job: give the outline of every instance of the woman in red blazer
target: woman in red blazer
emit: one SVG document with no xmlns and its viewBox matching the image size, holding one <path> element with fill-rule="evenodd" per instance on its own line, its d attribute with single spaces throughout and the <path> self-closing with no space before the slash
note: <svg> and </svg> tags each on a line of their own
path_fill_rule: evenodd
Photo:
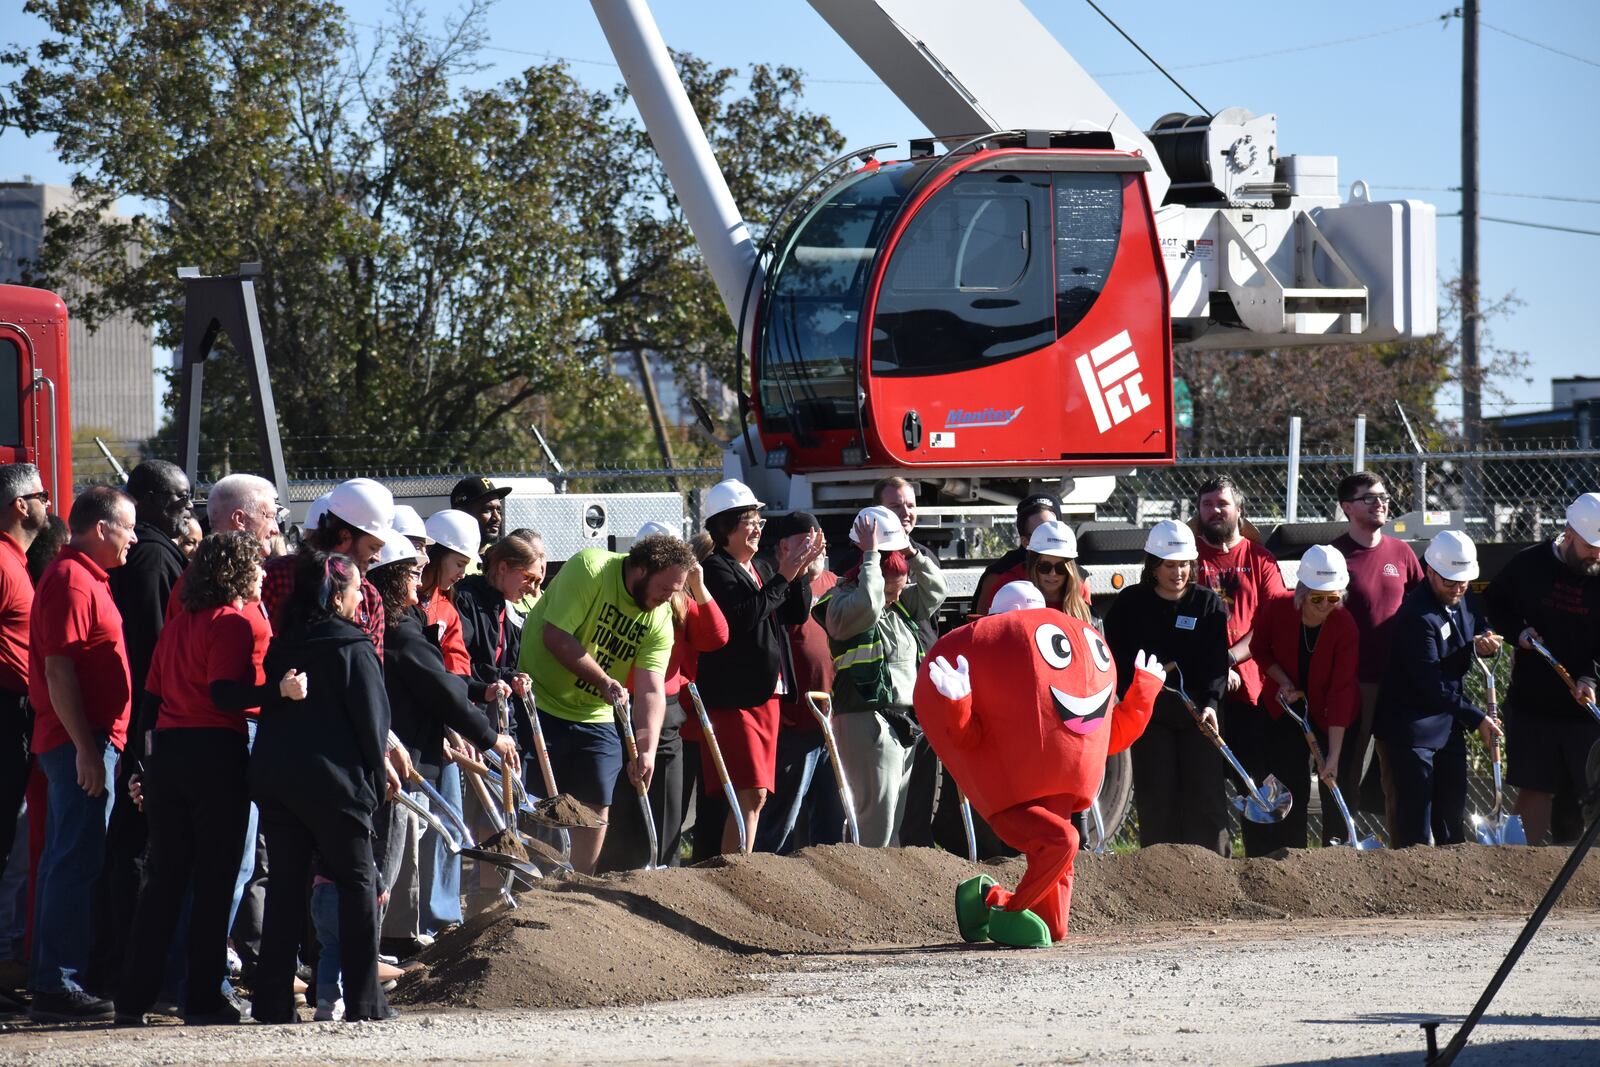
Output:
<svg viewBox="0 0 1600 1067">
<path fill-rule="evenodd" d="M 1310 754 L 1298 727 L 1279 705 L 1280 692 L 1304 716 L 1307 712 L 1330 767 L 1337 767 L 1346 729 L 1359 718 L 1358 631 L 1353 617 L 1341 607 L 1350 576 L 1343 555 L 1330 546 L 1313 546 L 1301 560 L 1297 587 L 1292 596 L 1271 600 L 1257 617 L 1250 650 L 1261 667 L 1264 684 L 1259 704 L 1272 721 L 1263 742 L 1270 750 L 1269 767 L 1295 796 L 1290 814 L 1273 828 L 1280 833 L 1279 846 L 1306 847 L 1310 776 L 1307 771 Z M 1324 845 L 1332 838 L 1345 836 L 1345 826 L 1330 814 L 1337 810 L 1330 796 L 1323 795 Z"/>
</svg>

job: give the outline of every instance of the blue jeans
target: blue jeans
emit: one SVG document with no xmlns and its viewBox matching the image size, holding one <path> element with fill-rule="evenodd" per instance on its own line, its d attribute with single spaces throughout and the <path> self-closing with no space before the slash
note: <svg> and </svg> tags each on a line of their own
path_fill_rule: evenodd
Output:
<svg viewBox="0 0 1600 1067">
<path fill-rule="evenodd" d="M 82 989 L 76 978 L 89 963 L 93 934 L 89 921 L 95 884 L 101 872 L 105 849 L 106 829 L 112 807 L 118 753 L 109 740 L 101 741 L 106 788 L 100 797 L 89 797 L 77 783 L 76 748 L 70 741 L 35 757 L 48 782 L 45 840 L 36 878 L 35 913 L 30 989 L 37 993 L 57 993 Z"/>
<path fill-rule="evenodd" d="M 318 1005 L 331 1004 L 341 997 L 340 939 L 339 934 L 339 888 L 330 881 L 314 884 L 311 895 L 311 914 L 314 928 L 320 947 L 315 977 L 315 997 Z"/>
<path fill-rule="evenodd" d="M 23 960 L 24 935 L 27 917 L 26 905 L 29 861 L 28 828 L 28 810 L 25 802 L 17 817 L 14 842 L 10 855 L 0 876 L 0 960 Z"/>
<path fill-rule="evenodd" d="M 461 858 L 449 852 L 438 835 L 434 833 L 423 837 L 419 851 L 419 931 L 432 936 L 447 925 L 458 924 L 464 920 L 461 905 Z M 462 783 L 459 767 L 448 763 L 442 770 L 436 784 L 441 795 L 459 812 L 462 800 Z"/>
</svg>

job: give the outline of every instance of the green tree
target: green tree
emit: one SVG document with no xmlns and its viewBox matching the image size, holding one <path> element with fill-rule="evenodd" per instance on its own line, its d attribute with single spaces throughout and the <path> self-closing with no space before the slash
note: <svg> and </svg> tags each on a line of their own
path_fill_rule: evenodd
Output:
<svg viewBox="0 0 1600 1067">
<path fill-rule="evenodd" d="M 337 468 L 431 464 L 521 467 L 540 463 L 529 425 L 537 420 L 566 464 L 653 462 L 655 446 L 640 398 L 610 372 L 613 355 L 646 347 L 684 369 L 708 362 L 725 375 L 732 363 L 732 330 L 642 131 L 623 106 L 624 92 L 588 92 L 559 64 L 535 66 L 487 90 L 458 87 L 484 42 L 483 5 L 474 1 L 441 38 L 424 34 L 417 10 L 403 6 L 370 49 L 357 49 L 339 8 L 312 0 L 180 0 L 140 4 L 103 0 L 29 0 L 24 9 L 47 25 L 42 45 L 0 56 L 19 75 L 6 86 L 0 117 L 30 133 L 48 131 L 75 174 L 76 207 L 53 217 L 30 279 L 38 284 L 88 283 L 73 312 L 88 323 L 127 308 L 175 347 L 182 321 L 178 266 L 219 273 L 258 260 L 267 272 L 257 286 L 272 382 L 291 466 Z M 799 74 L 754 66 L 743 89 L 732 72 L 680 56 L 686 81 L 744 207 L 758 223 L 839 140 L 828 122 L 801 110 Z M 212 464 L 225 447 L 237 468 L 257 463 L 240 363 L 224 357 L 208 365 L 202 445 Z M 106 216 L 118 200 L 138 205 L 126 223 Z"/>
</svg>

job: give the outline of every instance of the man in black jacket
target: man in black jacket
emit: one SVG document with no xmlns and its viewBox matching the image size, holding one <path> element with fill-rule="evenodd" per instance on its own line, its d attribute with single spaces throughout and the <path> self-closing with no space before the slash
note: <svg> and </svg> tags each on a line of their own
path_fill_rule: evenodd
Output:
<svg viewBox="0 0 1600 1067">
<path fill-rule="evenodd" d="M 145 678 L 164 623 L 168 599 L 188 561 L 176 541 L 190 517 L 193 502 L 189 479 L 181 468 L 166 460 L 152 459 L 138 464 L 128 476 L 127 494 L 134 499 L 136 543 L 129 549 L 125 565 L 110 572 L 110 592 L 122 616 L 135 713 L 116 779 L 116 798 L 107 831 L 105 860 L 96 892 L 95 948 L 90 979 L 95 986 L 109 990 L 119 975 L 143 873 L 146 821 L 128 794 L 128 783 L 148 754 L 148 735 L 153 725 L 140 715 Z"/>
<path fill-rule="evenodd" d="M 1600 739 L 1600 724 L 1575 701 L 1558 675 L 1531 647 L 1530 639 L 1540 641 L 1577 681 L 1580 698 L 1593 702 L 1600 670 L 1600 494 L 1591 493 L 1578 497 L 1567 510 L 1567 525 L 1560 536 L 1520 551 L 1496 576 L 1484 594 L 1494 628 L 1518 643 L 1506 706 L 1506 726 L 1511 756 L 1507 780 L 1519 790 L 1515 810 L 1522 818 L 1530 843 L 1538 843 L 1552 826 L 1553 800 L 1558 791 L 1582 792 L 1586 783 L 1585 764 L 1589 751 Z"/>
</svg>

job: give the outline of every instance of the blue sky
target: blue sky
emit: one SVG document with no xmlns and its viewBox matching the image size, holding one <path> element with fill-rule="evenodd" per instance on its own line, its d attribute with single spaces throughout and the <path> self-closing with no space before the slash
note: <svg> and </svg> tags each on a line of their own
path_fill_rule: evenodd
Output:
<svg viewBox="0 0 1600 1067">
<path fill-rule="evenodd" d="M 1459 159 L 1461 21 L 1438 19 L 1456 5 L 1446 0 L 1276 4 L 1230 20 L 1227 7 L 1172 0 L 1103 0 L 1101 6 L 1213 111 L 1232 105 L 1278 116 L 1280 152 L 1339 156 L 1341 186 L 1365 178 L 1379 198 L 1411 197 L 1435 202 L 1441 215 L 1458 211 Z M 1513 4 L 1484 3 L 1481 18 L 1481 212 L 1490 216 L 1600 232 L 1600 203 L 1570 203 L 1541 197 L 1600 198 L 1593 101 L 1600 97 L 1600 5 L 1588 0 L 1530 0 Z M 763 61 L 799 66 L 809 75 L 808 106 L 829 115 L 853 145 L 905 138 L 926 132 L 803 0 L 654 0 L 652 5 L 667 44 L 727 66 Z M 1486 299 L 1514 292 L 1525 305 L 1491 327 L 1496 344 L 1528 354 L 1530 380 L 1502 383 L 1516 407 L 1486 406 L 1486 414 L 1548 405 L 1550 377 L 1600 372 L 1584 311 L 1595 301 L 1586 262 L 1600 251 L 1600 237 L 1485 222 L 1481 225 L 1482 286 Z M 597 89 L 621 80 L 586 0 L 502 0 L 488 15 L 492 49 L 476 82 L 495 82 L 546 56 L 566 58 L 575 76 Z M 1027 0 L 1033 12 L 1141 126 L 1193 106 L 1081 0 Z M 0 180 L 67 181 L 47 138 L 26 139 L 9 131 L 0 137 Z M 31 40 L 38 32 L 19 0 L 0 0 L 0 39 Z M 1439 219 L 1439 270 L 1453 274 L 1459 263 L 1460 220 Z M 345 5 L 360 34 L 389 16 L 386 0 L 353 0 Z M 457 4 L 418 0 L 429 19 L 442 25 Z M 1454 393 L 1442 398 L 1446 416 L 1460 413 Z"/>
</svg>

